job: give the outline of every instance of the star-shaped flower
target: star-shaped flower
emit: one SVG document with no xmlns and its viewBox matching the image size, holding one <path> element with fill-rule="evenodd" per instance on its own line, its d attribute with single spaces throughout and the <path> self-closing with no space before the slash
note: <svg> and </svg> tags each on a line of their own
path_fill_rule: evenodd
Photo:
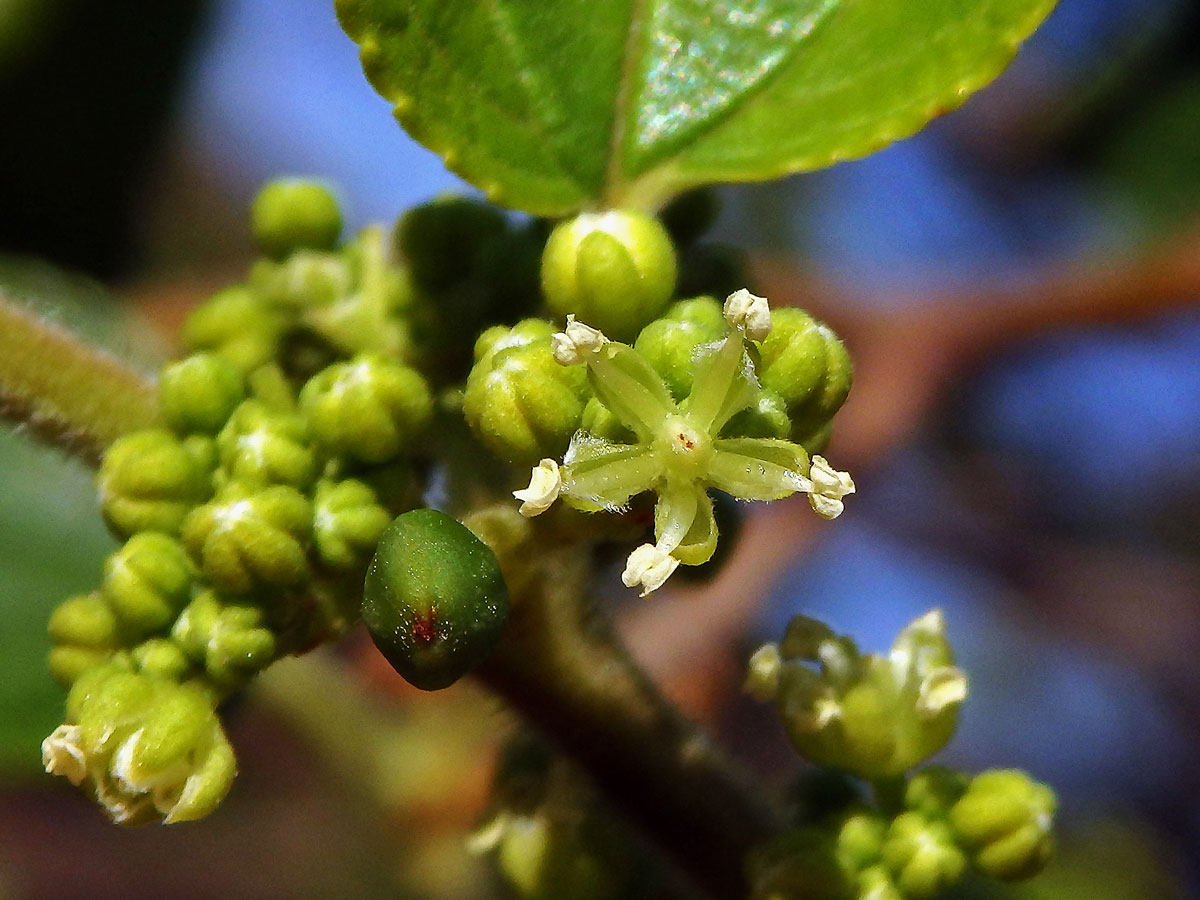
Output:
<svg viewBox="0 0 1200 900">
<path fill-rule="evenodd" d="M 776 500 L 798 492 L 810 493 L 815 511 L 830 519 L 841 513 L 841 497 L 854 490 L 853 481 L 818 457 L 811 464 L 805 449 L 787 440 L 719 436 L 731 417 L 756 401 L 760 388 L 747 346 L 766 337 L 770 327 L 767 301 L 740 290 L 726 300 L 725 314 L 730 330 L 724 339 L 696 348 L 692 392 L 678 404 L 661 377 L 633 347 L 612 341 L 570 316 L 566 332 L 555 336 L 555 357 L 563 364 L 587 365 L 589 382 L 597 398 L 637 437 L 633 444 L 614 443 L 584 431 L 576 432 L 561 466 L 548 458 L 535 467 L 529 488 L 514 493 L 525 515 L 539 515 L 560 496 L 571 506 L 586 511 L 623 511 L 633 496 L 652 489 L 658 496 L 654 515 L 655 543 L 640 546 L 631 554 L 622 579 L 627 586 L 641 586 L 643 596 L 660 587 L 679 564 L 700 565 L 712 557 L 718 539 L 709 488 L 715 488 L 743 500 Z"/>
</svg>

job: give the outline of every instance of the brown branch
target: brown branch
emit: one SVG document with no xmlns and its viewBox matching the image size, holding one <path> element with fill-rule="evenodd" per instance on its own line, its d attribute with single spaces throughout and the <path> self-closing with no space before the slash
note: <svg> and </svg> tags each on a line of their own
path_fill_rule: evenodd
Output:
<svg viewBox="0 0 1200 900">
<path fill-rule="evenodd" d="M 533 580 L 528 594 L 514 602 L 513 619 L 497 652 L 477 671 L 482 680 L 580 763 L 607 798 L 680 866 L 695 884 L 716 897 L 740 900 L 747 895 L 742 862 L 747 851 L 779 828 L 779 817 L 758 788 L 711 745 L 707 738 L 668 704 L 615 640 L 606 621 L 590 613 L 579 601 L 587 566 L 576 547 L 554 552 L 543 578 Z"/>
</svg>

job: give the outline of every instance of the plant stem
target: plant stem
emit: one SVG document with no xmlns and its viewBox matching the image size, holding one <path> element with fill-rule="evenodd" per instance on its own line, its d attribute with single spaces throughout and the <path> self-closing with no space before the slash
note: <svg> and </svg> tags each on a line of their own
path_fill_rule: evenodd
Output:
<svg viewBox="0 0 1200 900">
<path fill-rule="evenodd" d="M 614 806 L 640 827 L 700 887 L 715 897 L 742 900 L 748 893 L 742 864 L 747 851 L 780 828 L 780 816 L 758 789 L 665 700 L 618 643 L 607 623 L 581 601 L 588 561 L 577 546 L 551 552 L 542 577 L 533 579 L 522 597 L 514 597 L 512 621 L 498 650 L 477 670 L 482 679 L 579 762 Z"/>
<path fill-rule="evenodd" d="M 32 314 L 0 293 L 0 418 L 26 425 L 34 436 L 93 465 L 97 463 L 104 448 L 123 433 L 154 424 L 158 415 L 154 384 L 112 356 Z"/>
</svg>

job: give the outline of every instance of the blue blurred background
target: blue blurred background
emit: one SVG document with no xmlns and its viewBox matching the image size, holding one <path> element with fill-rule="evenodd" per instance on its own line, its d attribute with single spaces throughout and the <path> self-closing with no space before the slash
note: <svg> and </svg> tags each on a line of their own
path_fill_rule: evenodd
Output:
<svg viewBox="0 0 1200 900">
<path fill-rule="evenodd" d="M 942 607 L 974 689 L 949 760 L 966 768 L 1019 764 L 1060 789 L 1069 846 L 1103 888 L 1066 874 L 1030 897 L 1195 897 L 1200 826 L 1200 663 L 1200 292 L 1142 313 L 1132 297 L 1124 325 L 1081 320 L 996 347 L 955 376 L 928 420 L 865 469 L 851 512 L 771 590 L 755 623 L 758 640 L 773 638 L 796 611 L 821 617 L 880 651 L 902 625 L 931 607 Z M 35 255 L 153 299 L 168 286 L 233 278 L 248 256 L 243 212 L 260 183 L 280 173 L 316 174 L 339 186 L 351 228 L 395 214 L 442 191 L 466 189 L 436 157 L 408 140 L 365 80 L 326 0 L 227 0 L 168 3 L 150 14 L 138 3 L 51 0 L 41 16 L 12 17 L 23 36 L 0 69 L 0 121 L 20 123 L 0 151 L 0 252 Z M 765 187 L 724 188 L 718 238 L 748 248 L 765 248 L 835 289 L 850 323 L 917 310 L 932 297 L 969 304 L 977 284 L 1034 282 L 1065 261 L 1104 261 L 1169 243 L 1200 228 L 1200 59 L 1196 8 L 1187 0 L 1064 0 L 997 83 L 917 136 L 866 159 Z M 21 542 L 79 528 L 79 572 L 51 585 L 17 575 L 0 599 L 6 646 L 65 591 L 83 589 L 106 547 L 84 475 L 60 464 L 36 478 L 64 480 L 63 501 L 44 515 L 18 492 L 19 475 L 0 494 L 4 558 L 22 556 Z M 1 720 L 12 799 L 0 798 L 0 831 L 37 815 L 87 815 L 75 807 L 42 807 L 26 741 L 57 721 L 54 691 L 24 687 L 44 648 L 22 643 L 8 658 Z M 34 869 L 54 863 L 0 840 L 0 897 L 61 896 Z M 12 473 L 53 465 L 5 433 L 0 449 Z M 146 47 L 124 47 L 117 38 L 148 15 Z M 130 883 L 117 878 L 91 894 L 130 897 Z"/>
</svg>

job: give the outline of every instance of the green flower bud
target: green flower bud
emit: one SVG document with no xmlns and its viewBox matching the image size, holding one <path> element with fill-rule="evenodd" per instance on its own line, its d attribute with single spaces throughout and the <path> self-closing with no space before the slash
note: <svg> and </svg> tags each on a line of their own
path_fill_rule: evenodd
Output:
<svg viewBox="0 0 1200 900">
<path fill-rule="evenodd" d="M 944 819 L 967 788 L 968 779 L 962 774 L 940 766 L 934 766 L 920 771 L 910 778 L 905 788 L 904 803 L 906 809 L 918 812 L 928 819 Z"/>
<path fill-rule="evenodd" d="M 859 873 L 856 884 L 857 900 L 907 900 L 897 887 L 885 866 L 877 865 L 868 868 Z"/>
<path fill-rule="evenodd" d="M 990 770 L 973 778 L 966 792 L 950 810 L 950 821 L 959 840 L 968 850 L 976 867 L 992 877 L 1007 880 L 1023 879 L 1034 875 L 1044 867 L 1053 853 L 1053 820 L 1057 805 L 1053 790 L 1018 770 Z"/>
<path fill-rule="evenodd" d="M 401 217 L 396 228 L 396 242 L 409 266 L 416 284 L 424 290 L 437 291 L 460 279 L 473 268 L 476 255 L 483 246 L 504 233 L 508 224 L 503 212 L 496 207 L 478 200 L 461 196 L 445 195 L 410 210 Z"/>
<path fill-rule="evenodd" d="M 489 448 L 504 460 L 516 463 L 531 463 L 543 457 L 562 455 L 580 423 L 587 391 L 586 374 L 582 368 L 558 365 L 552 354 L 550 334 L 535 335 L 548 325 L 523 322 L 512 328 L 506 337 L 491 328 L 481 336 L 476 348 L 478 359 L 469 376 L 463 401 L 464 414 L 469 424 Z"/>
<path fill-rule="evenodd" d="M 247 400 L 240 405 L 217 436 L 217 443 L 223 472 L 232 480 L 248 486 L 282 484 L 304 489 L 311 483 L 317 473 L 317 462 L 308 441 L 303 422 L 297 415 L 268 408 L 265 404 L 255 400 Z"/>
<path fill-rule="evenodd" d="M 149 429 L 131 433 L 116 440 L 105 452 L 97 479 L 102 514 L 111 530 L 122 538 L 140 531 L 176 532 L 190 509 L 211 494 L 211 478 L 204 460 L 198 459 L 195 446 L 182 442 L 166 430 Z"/>
<path fill-rule="evenodd" d="M 235 365 L 223 357 L 210 353 L 197 353 L 164 367 L 159 384 L 159 398 L 164 417 L 172 428 L 183 434 L 193 433 L 214 434 L 221 429 L 244 396 L 243 374 Z"/>
<path fill-rule="evenodd" d="M 193 569 L 182 546 L 174 539 L 161 533 L 143 532 L 131 537 L 122 548 L 108 557 L 105 562 L 101 593 L 127 632 L 136 639 L 169 626 L 189 598 L 193 577 Z"/>
<path fill-rule="evenodd" d="M 57 606 L 51 615 L 48 625 L 48 632 L 55 645 L 50 652 L 49 662 L 52 675 L 62 685 L 69 686 L 87 669 L 105 662 L 123 644 L 118 622 L 111 609 L 97 592 L 67 599 Z"/>
<path fill-rule="evenodd" d="M 940 614 L 934 611 L 908 625 L 897 638 L 888 656 L 862 656 L 849 638 L 834 638 L 826 627 L 802 617 L 794 622 L 781 648 L 782 661 L 774 700 L 794 745 L 801 754 L 816 764 L 841 768 L 871 780 L 900 775 L 940 749 L 948 741 L 956 726 L 958 709 L 966 695 L 966 677 L 955 666 Z M 804 663 L 819 659 L 819 673 Z"/>
<path fill-rule="evenodd" d="M 182 539 L 193 559 L 197 561 L 209 582 L 221 591 L 231 594 L 246 594 L 259 589 L 285 588 L 300 584 L 309 576 L 306 549 L 312 526 L 312 509 L 307 499 L 292 487 L 272 486 L 253 493 L 244 489 L 231 490 L 217 499 L 194 510 L 182 525 Z"/>
<path fill-rule="evenodd" d="M 897 817 L 890 826 L 882 850 L 884 863 L 893 874 L 896 883 L 903 895 L 914 900 L 925 900 L 936 896 L 957 883 L 966 867 L 966 860 L 962 852 L 956 845 L 949 826 L 943 822 L 927 820 L 918 813 L 906 812 Z"/>
<path fill-rule="evenodd" d="M 343 253 L 299 250 L 281 262 L 261 260 L 253 266 L 250 276 L 250 285 L 268 305 L 286 310 L 301 311 L 325 307 L 351 294 L 355 289 L 356 274 Z"/>
<path fill-rule="evenodd" d="M 821 325 L 803 310 L 792 307 L 772 309 L 771 332 L 760 345 L 761 363 L 758 368 L 758 374 L 764 386 L 780 395 L 790 407 L 796 408 L 805 404 L 823 385 L 827 366 L 827 341 Z"/>
<path fill-rule="evenodd" d="M 812 393 L 806 402 L 793 409 L 793 426 L 795 434 L 802 435 L 804 440 L 813 440 L 814 434 L 829 422 L 845 401 L 852 384 L 853 367 L 849 354 L 844 345 L 827 326 L 822 325 L 818 328 L 825 339 L 826 361 L 825 373 L 819 390 Z"/>
<path fill-rule="evenodd" d="M 224 357 L 245 373 L 272 360 L 278 351 L 280 339 L 287 326 L 287 316 L 273 309 L 256 293 L 246 286 L 236 286 L 222 290 L 192 312 L 184 324 L 181 336 L 185 347 L 190 351 L 210 351 Z"/>
<path fill-rule="evenodd" d="M 172 631 L 172 636 L 184 653 L 200 665 L 215 684 L 226 689 L 240 687 L 253 675 L 271 663 L 278 653 L 275 634 L 264 625 L 263 612 L 257 607 L 223 602 L 213 591 L 199 593 L 180 615 Z"/>
<path fill-rule="evenodd" d="M 721 432 L 723 437 L 739 437 L 787 439 L 791 431 L 792 424 L 787 407 L 781 396 L 772 391 L 762 389 L 753 405 L 735 415 Z"/>
<path fill-rule="evenodd" d="M 592 397 L 586 402 L 579 424 L 580 429 L 596 437 L 615 443 L 636 443 L 636 434 L 627 426 L 596 397 Z"/>
<path fill-rule="evenodd" d="M 197 819 L 211 812 L 226 795 L 235 773 L 234 756 L 215 714 L 209 695 L 197 686 L 160 680 L 109 665 L 90 671 L 76 682 L 68 698 L 68 721 L 43 742 L 43 757 L 48 772 L 65 776 L 75 784 L 84 786 L 118 824 L 138 824 L 161 816 L 168 823 Z"/>
<path fill-rule="evenodd" d="M 880 861 L 884 842 L 889 826 L 878 813 L 871 811 L 858 811 L 847 815 L 839 826 L 836 841 L 836 855 L 839 863 L 846 872 L 851 873 L 859 872 L 873 866 Z"/>
<path fill-rule="evenodd" d="M 692 389 L 696 347 L 724 338 L 726 327 L 720 304 L 712 298 L 701 297 L 674 303 L 661 318 L 651 322 L 642 329 L 634 345 L 666 383 L 674 399 L 678 401 L 689 395 Z"/>
<path fill-rule="evenodd" d="M 504 350 L 539 343 L 551 337 L 557 331 L 548 321 L 538 318 L 523 319 L 514 326 L 496 325 L 485 329 L 477 338 L 474 347 L 474 359 L 476 363 L 491 366 L 493 355 Z"/>
<path fill-rule="evenodd" d="M 432 416 L 433 402 L 426 382 L 416 370 L 380 356 L 360 355 L 348 362 L 331 365 L 310 379 L 301 391 L 300 406 L 307 420 L 309 433 L 324 448 L 332 453 L 369 463 L 383 463 L 395 457 L 427 426 Z"/>
<path fill-rule="evenodd" d="M 583 213 L 558 225 L 549 237 L 542 257 L 542 288 L 551 309 L 562 317 L 571 313 L 617 340 L 631 341 L 643 327 L 661 314 L 675 288 L 676 270 L 675 252 L 665 228 L 655 218 L 635 211 L 610 211 L 601 213 Z"/>
<path fill-rule="evenodd" d="M 489 653 L 500 637 L 508 616 L 508 595 L 499 565 L 492 551 L 455 519 L 434 510 L 420 509 L 398 516 L 384 533 L 366 576 L 362 616 L 378 649 L 407 681 L 424 690 L 435 690 L 451 685 Z"/>
<path fill-rule="evenodd" d="M 264 252 L 275 258 L 281 258 L 300 248 L 323 250 L 334 248 L 342 229 L 342 218 L 336 199 L 328 188 L 316 182 L 297 179 L 280 179 L 263 186 L 251 205 L 251 225 L 255 241 Z"/>
<path fill-rule="evenodd" d="M 379 503 L 374 491 L 364 483 L 356 480 L 333 481 L 323 480 L 317 483 L 314 499 L 313 537 L 318 556 L 324 565 L 336 570 L 352 570 L 365 564 L 374 550 L 383 532 L 391 520 L 391 516 Z"/>
<path fill-rule="evenodd" d="M 168 681 L 182 681 L 190 668 L 190 661 L 184 651 L 176 641 L 166 638 L 152 638 L 133 648 L 131 655 L 138 671 L 148 676 Z"/>
</svg>

